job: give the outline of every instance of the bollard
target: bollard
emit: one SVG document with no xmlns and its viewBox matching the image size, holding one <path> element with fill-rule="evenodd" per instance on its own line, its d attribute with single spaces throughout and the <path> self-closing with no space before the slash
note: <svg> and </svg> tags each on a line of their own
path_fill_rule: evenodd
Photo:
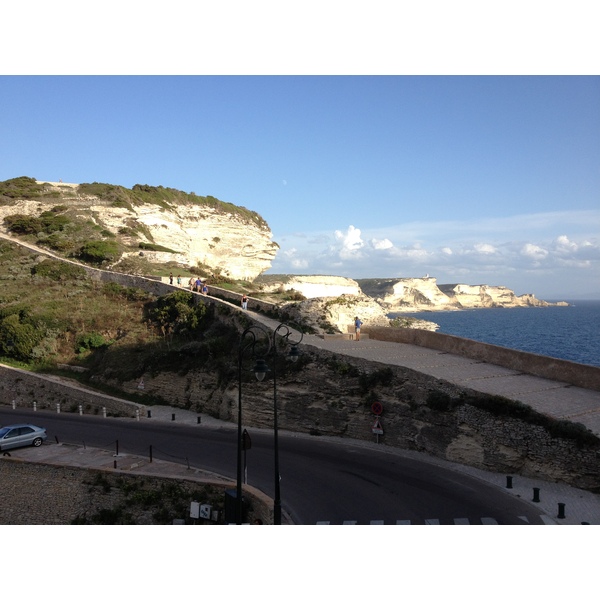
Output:
<svg viewBox="0 0 600 600">
<path fill-rule="evenodd" d="M 60 413 L 60 403 L 57 403 L 56 405 L 57 413 Z"/>
<path fill-rule="evenodd" d="M 147 410 L 147 418 L 151 418 L 151 410 Z"/>
<path fill-rule="evenodd" d="M 533 487 L 533 497 L 532 501 L 535 502 L 540 502 L 539 491 L 540 493 L 540 488 Z"/>
<path fill-rule="evenodd" d="M 12 402 L 12 409 L 15 410 L 16 408 L 16 402 L 14 399 Z"/>
<path fill-rule="evenodd" d="M 36 412 L 37 410 L 37 403 L 35 400 L 33 403 L 33 411 Z"/>
<path fill-rule="evenodd" d="M 513 487 L 512 484 L 512 476 L 507 476 L 506 479 L 506 488 L 510 488 L 509 489 Z"/>
<path fill-rule="evenodd" d="M 82 415 L 83 415 L 83 408 L 81 404 L 79 406 L 79 414 Z"/>
<path fill-rule="evenodd" d="M 562 519 L 566 518 L 565 517 L 565 503 L 558 503 L 558 513 L 557 518 Z"/>
<path fill-rule="evenodd" d="M 197 424 L 201 424 L 201 416 L 198 416 L 197 419 Z"/>
<path fill-rule="evenodd" d="M 140 419 L 140 410 L 138 409 L 136 409 L 135 413 L 136 417 L 136 420 L 139 421 Z"/>
<path fill-rule="evenodd" d="M 117 469 L 117 462 L 118 461 L 114 460 L 114 469 Z"/>
<path fill-rule="evenodd" d="M 149 462 L 152 463 L 153 459 L 152 449 L 152 445 L 150 445 L 149 450 Z"/>
<path fill-rule="evenodd" d="M 175 421 L 175 413 L 172 413 L 172 421 Z"/>
<path fill-rule="evenodd" d="M 107 411 L 106 407 L 103 407 L 102 412 L 103 410 L 103 416 L 105 419 L 107 415 Z"/>
</svg>

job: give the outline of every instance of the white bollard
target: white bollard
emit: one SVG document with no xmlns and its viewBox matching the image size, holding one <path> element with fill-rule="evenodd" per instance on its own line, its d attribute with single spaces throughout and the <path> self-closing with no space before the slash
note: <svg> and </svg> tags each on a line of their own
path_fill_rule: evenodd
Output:
<svg viewBox="0 0 600 600">
<path fill-rule="evenodd" d="M 12 402 L 12 407 L 14 411 L 16 408 L 16 402 L 14 399 Z"/>
<path fill-rule="evenodd" d="M 33 403 L 33 411 L 36 412 L 37 410 L 37 403 L 35 400 Z"/>
<path fill-rule="evenodd" d="M 83 408 L 81 404 L 79 406 L 79 414 L 82 415 L 83 415 Z"/>
<path fill-rule="evenodd" d="M 60 403 L 57 403 L 56 405 L 57 413 L 60 413 Z"/>
<path fill-rule="evenodd" d="M 107 415 L 107 411 L 106 407 L 103 407 L 103 417 L 107 418 L 106 417 Z"/>
<path fill-rule="evenodd" d="M 136 414 L 136 420 L 139 421 L 140 421 L 140 410 L 138 409 L 137 408 L 135 412 Z"/>
</svg>

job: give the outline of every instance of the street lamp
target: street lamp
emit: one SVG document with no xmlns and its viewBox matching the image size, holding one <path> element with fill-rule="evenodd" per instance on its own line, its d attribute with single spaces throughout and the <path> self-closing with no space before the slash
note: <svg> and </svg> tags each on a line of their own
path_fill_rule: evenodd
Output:
<svg viewBox="0 0 600 600">
<path fill-rule="evenodd" d="M 266 344 L 266 349 L 259 353 L 259 356 L 264 356 L 269 353 L 271 345 L 271 340 L 267 331 L 257 326 L 253 325 L 244 330 L 241 335 L 238 350 L 238 428 L 237 451 L 237 470 L 236 493 L 236 524 L 242 524 L 242 450 L 243 444 L 242 421 L 242 366 L 244 355 L 249 354 L 253 359 L 257 353 L 257 346 Z M 259 358 L 256 362 L 252 370 L 259 381 L 262 381 L 269 369 L 264 360 Z"/>
<path fill-rule="evenodd" d="M 273 331 L 273 341 L 272 346 L 274 354 L 273 382 L 274 398 L 274 463 L 275 485 L 274 510 L 274 525 L 281 525 L 281 519 L 282 515 L 281 502 L 279 459 L 278 431 L 277 394 L 277 379 L 276 375 L 277 369 L 277 349 L 278 341 L 282 345 L 290 345 L 291 347 L 288 356 L 292 362 L 296 362 L 300 353 L 297 346 L 301 341 L 303 337 L 303 333 L 297 342 L 292 342 L 289 338 L 294 332 L 286 325 L 282 323 Z"/>
</svg>

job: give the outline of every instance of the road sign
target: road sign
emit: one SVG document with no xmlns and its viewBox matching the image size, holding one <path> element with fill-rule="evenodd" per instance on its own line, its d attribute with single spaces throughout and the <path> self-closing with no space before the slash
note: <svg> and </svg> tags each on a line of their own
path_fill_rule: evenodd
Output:
<svg viewBox="0 0 600 600">
<path fill-rule="evenodd" d="M 379 402 L 377 401 L 372 404 L 371 409 L 373 413 L 374 414 L 378 416 L 382 414 L 383 410 L 383 405 Z"/>
<path fill-rule="evenodd" d="M 383 431 L 379 418 L 377 418 L 372 428 L 372 432 L 377 435 L 383 435 Z"/>
<path fill-rule="evenodd" d="M 243 450 L 249 450 L 251 447 L 251 439 L 249 434 L 245 428 L 242 435 L 242 446 Z"/>
</svg>

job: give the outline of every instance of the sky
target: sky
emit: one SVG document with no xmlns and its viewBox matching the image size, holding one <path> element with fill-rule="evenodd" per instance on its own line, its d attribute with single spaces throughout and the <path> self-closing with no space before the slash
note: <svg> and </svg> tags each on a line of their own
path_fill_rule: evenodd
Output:
<svg viewBox="0 0 600 600">
<path fill-rule="evenodd" d="M 267 222 L 280 249 L 268 273 L 339 275 L 352 278 L 436 277 L 437 282 L 500 285 L 545 299 L 600 298 L 600 77 L 588 68 L 583 74 L 540 68 L 539 73 L 494 69 L 489 73 L 457 69 L 449 75 L 426 72 L 367 74 L 344 67 L 338 72 L 259 70 L 249 74 L 225 66 L 220 72 L 147 74 L 148 68 L 120 74 L 113 57 L 106 70 L 73 68 L 37 68 L 35 62 L 0 71 L 0 180 L 26 175 L 41 180 L 78 183 L 98 181 L 131 187 L 137 183 L 163 186 L 214 197 L 258 212 Z"/>
</svg>

